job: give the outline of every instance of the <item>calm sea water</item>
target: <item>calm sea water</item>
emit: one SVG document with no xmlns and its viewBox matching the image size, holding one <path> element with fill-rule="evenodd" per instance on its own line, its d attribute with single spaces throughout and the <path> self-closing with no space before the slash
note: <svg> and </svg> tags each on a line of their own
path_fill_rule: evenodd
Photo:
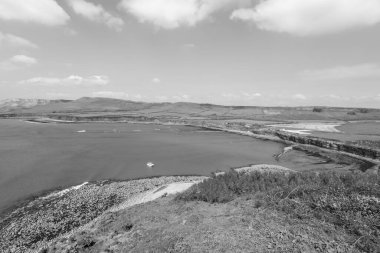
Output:
<svg viewBox="0 0 380 253">
<path fill-rule="evenodd" d="M 0 212 L 17 201 L 44 190 L 64 186 L 79 184 L 85 181 L 105 179 L 124 179 L 162 175 L 182 175 L 195 174 L 208 175 L 215 170 L 227 170 L 232 167 L 263 163 L 278 164 L 272 156 L 283 149 L 283 144 L 253 139 L 253 138 L 219 132 L 207 131 L 192 127 L 113 123 L 49 124 L 36 124 L 15 120 L 0 120 Z M 156 165 L 153 169 L 145 166 L 150 161 Z M 285 166 L 290 166 L 290 164 L 279 163 Z"/>
</svg>

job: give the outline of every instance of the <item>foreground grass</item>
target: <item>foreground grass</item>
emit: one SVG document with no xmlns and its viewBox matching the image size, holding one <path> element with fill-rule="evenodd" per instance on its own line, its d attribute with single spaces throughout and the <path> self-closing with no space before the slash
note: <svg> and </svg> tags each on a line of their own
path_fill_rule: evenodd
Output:
<svg viewBox="0 0 380 253">
<path fill-rule="evenodd" d="M 306 220 L 314 219 L 343 228 L 352 239 L 350 243 L 352 247 L 365 252 L 380 252 L 380 180 L 378 176 L 351 172 L 338 174 L 333 172 L 315 173 L 311 172 L 295 173 L 262 173 L 258 172 L 248 173 L 239 173 L 233 171 L 207 180 L 176 196 L 176 201 L 202 201 L 212 203 L 226 203 L 243 196 L 254 199 L 254 204 L 256 208 L 262 207 L 283 212 L 293 219 Z"/>
</svg>

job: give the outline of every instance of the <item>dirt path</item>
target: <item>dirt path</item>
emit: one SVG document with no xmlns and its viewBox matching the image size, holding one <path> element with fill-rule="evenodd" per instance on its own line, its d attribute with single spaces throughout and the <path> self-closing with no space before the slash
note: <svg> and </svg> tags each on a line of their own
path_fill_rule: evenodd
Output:
<svg viewBox="0 0 380 253">
<path fill-rule="evenodd" d="M 167 195 L 179 193 L 184 191 L 188 189 L 195 184 L 196 184 L 202 181 L 196 181 L 194 182 L 177 182 L 162 186 L 156 188 L 140 194 L 138 194 L 132 197 L 123 203 L 115 207 L 114 207 L 109 210 L 111 212 L 116 212 L 127 208 L 136 205 L 144 203 L 155 200 L 159 198 Z"/>
</svg>

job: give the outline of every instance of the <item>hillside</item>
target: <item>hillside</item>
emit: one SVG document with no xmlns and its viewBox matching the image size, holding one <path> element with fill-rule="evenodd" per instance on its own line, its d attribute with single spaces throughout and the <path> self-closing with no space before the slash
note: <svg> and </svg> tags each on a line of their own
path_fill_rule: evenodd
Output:
<svg viewBox="0 0 380 253">
<path fill-rule="evenodd" d="M 130 207 L 113 212 L 107 212 L 98 219 L 85 228 L 55 240 L 41 252 L 252 252 L 380 252 L 379 228 L 379 188 L 378 179 L 372 176 L 352 173 L 339 175 L 330 172 L 321 174 L 309 173 L 268 173 L 262 172 L 240 173 L 232 172 L 205 181 L 176 196 L 165 196 L 155 201 Z"/>
<path fill-rule="evenodd" d="M 86 115 L 90 114 L 103 115 L 139 115 L 153 118 L 168 117 L 176 118 L 227 119 L 233 119 L 272 120 L 375 120 L 380 118 L 380 109 L 339 108 L 331 107 L 266 107 L 244 106 L 228 106 L 179 102 L 177 103 L 149 103 L 107 98 L 91 98 L 85 97 L 73 101 L 65 100 L 17 100 L 0 103 L 0 113 L 9 113 L 39 115 L 56 114 L 73 114 Z"/>
<path fill-rule="evenodd" d="M 38 99 L 6 99 L 0 101 L 0 112 L 4 112 L 5 113 L 9 112 L 20 111 L 24 109 L 28 109 L 34 107 L 42 105 L 46 105 L 52 102 L 50 100 Z"/>
</svg>

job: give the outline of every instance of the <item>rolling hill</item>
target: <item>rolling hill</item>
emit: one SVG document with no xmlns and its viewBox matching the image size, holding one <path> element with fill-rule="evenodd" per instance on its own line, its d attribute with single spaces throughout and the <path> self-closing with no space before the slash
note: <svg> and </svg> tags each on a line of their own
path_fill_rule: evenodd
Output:
<svg viewBox="0 0 380 253">
<path fill-rule="evenodd" d="M 92 114 L 101 115 L 119 115 L 123 114 L 132 115 L 137 115 L 151 117 L 196 118 L 215 119 L 241 119 L 264 120 L 365 120 L 375 120 L 380 118 L 380 109 L 347 108 L 329 107 L 268 107 L 246 106 L 227 106 L 208 104 L 201 104 L 185 102 L 169 103 L 154 103 L 140 102 L 108 98 L 92 97 L 84 97 L 76 100 L 54 100 L 32 99 L 24 99 L 6 100 L 0 102 L 0 113 L 4 114 L 9 113 L 34 115 L 38 116 L 42 115 L 57 114 L 71 114 L 88 115 Z"/>
</svg>

